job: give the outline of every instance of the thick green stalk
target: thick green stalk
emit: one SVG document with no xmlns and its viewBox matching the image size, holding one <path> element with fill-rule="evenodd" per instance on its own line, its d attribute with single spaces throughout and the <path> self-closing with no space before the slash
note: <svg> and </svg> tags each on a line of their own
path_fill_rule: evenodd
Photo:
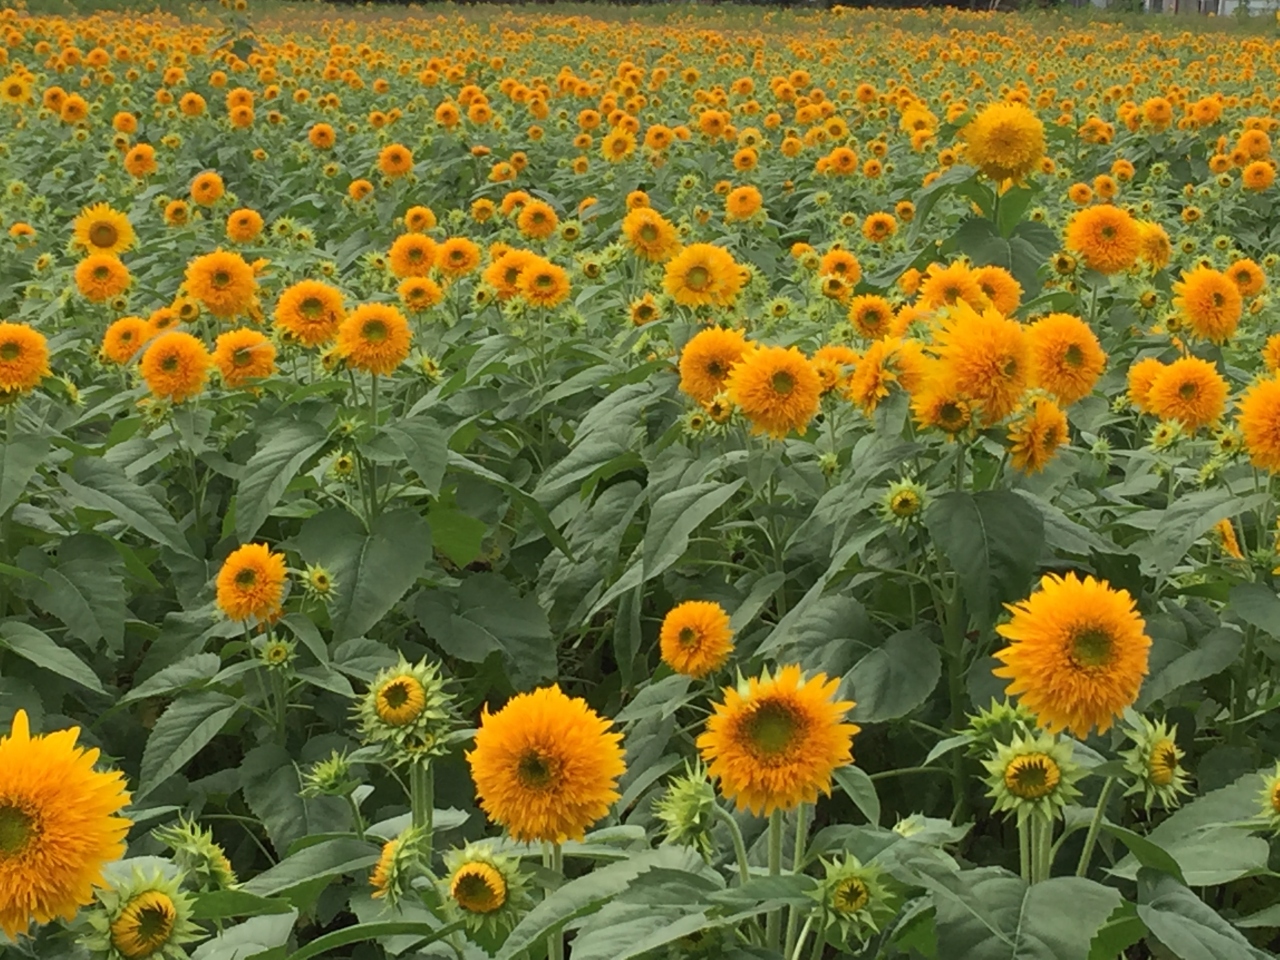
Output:
<svg viewBox="0 0 1280 960">
<path fill-rule="evenodd" d="M 1023 819 L 1018 824 L 1018 831 L 1020 866 L 1020 875 L 1024 881 L 1031 883 L 1032 846 L 1033 842 L 1031 832 L 1033 828 L 1029 819 Z"/>
<path fill-rule="evenodd" d="M 565 948 L 563 931 L 559 931 L 548 936 L 548 960 L 565 960 Z M 560 843 L 554 843 L 551 848 L 551 860 L 550 865 L 551 869 L 556 876 L 563 879 L 563 852 Z"/>
<path fill-rule="evenodd" d="M 796 810 L 796 833 L 794 846 L 792 872 L 797 875 L 802 871 L 807 844 L 807 805 L 801 801 Z M 801 908 L 793 905 L 789 908 L 786 930 L 784 955 L 790 956 L 794 949 L 799 925 Z"/>
<path fill-rule="evenodd" d="M 410 769 L 412 825 L 424 831 L 423 840 L 423 854 L 429 870 L 432 861 L 433 851 L 434 795 L 434 769 L 430 760 L 414 761 Z"/>
<path fill-rule="evenodd" d="M 782 809 L 775 809 L 770 816 L 768 830 L 768 867 L 770 876 L 779 876 L 781 871 L 784 825 Z M 769 912 L 766 924 L 766 943 L 769 949 L 778 951 L 781 944 L 782 922 L 782 912 L 780 908 Z"/>
<path fill-rule="evenodd" d="M 1105 813 L 1106 806 L 1115 781 L 1115 777 L 1108 777 L 1105 782 L 1100 792 L 1097 805 L 1088 830 L 1076 872 L 1076 877 L 1083 877 L 1087 875 L 1092 853 Z"/>
<path fill-rule="evenodd" d="M 740 883 L 745 884 L 750 880 L 750 871 L 747 851 L 741 830 L 731 813 L 716 804 L 712 808 L 715 814 L 729 829 L 738 863 Z"/>
</svg>

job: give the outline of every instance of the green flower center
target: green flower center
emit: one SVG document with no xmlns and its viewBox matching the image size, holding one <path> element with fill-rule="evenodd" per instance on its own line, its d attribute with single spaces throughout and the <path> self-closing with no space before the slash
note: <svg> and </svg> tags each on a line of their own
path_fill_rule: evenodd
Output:
<svg viewBox="0 0 1280 960">
<path fill-rule="evenodd" d="M 24 852 L 36 832 L 34 818 L 10 801 L 0 803 L 0 864 L 7 858 L 18 856 Z"/>
<path fill-rule="evenodd" d="M 366 322 L 362 328 L 362 338 L 368 342 L 379 343 L 385 341 L 388 335 L 388 330 L 386 324 L 380 320 L 372 320 Z"/>
<path fill-rule="evenodd" d="M 710 285 L 712 279 L 710 272 L 706 267 L 700 266 L 695 266 L 689 270 L 686 276 L 686 285 L 691 289 L 698 292 L 706 290 Z"/>
<path fill-rule="evenodd" d="M 870 896 L 868 888 L 864 881 L 854 876 L 841 881 L 832 893 L 832 908 L 837 912 L 844 914 L 853 914 L 864 908 L 867 904 Z"/>
<path fill-rule="evenodd" d="M 1076 633 L 1071 640 L 1071 658 L 1078 666 L 1093 667 L 1103 666 L 1110 661 L 1112 652 L 1112 639 L 1106 631 L 1095 628 L 1086 628 Z"/>
<path fill-rule="evenodd" d="M 778 371 L 771 377 L 771 384 L 775 393 L 784 396 L 789 395 L 795 387 L 795 381 L 792 375 L 784 371 Z"/>
<path fill-rule="evenodd" d="M 745 732 L 748 739 L 756 751 L 766 756 L 773 756 L 783 753 L 793 744 L 800 727 L 800 719 L 789 705 L 776 702 L 766 702 L 759 707 L 747 721 Z"/>
<path fill-rule="evenodd" d="M 0 360 L 11 361 L 17 359 L 21 354 L 21 348 L 19 344 L 12 342 L 6 342 L 0 345 Z"/>
<path fill-rule="evenodd" d="M 536 789 L 544 789 L 551 785 L 553 780 L 553 770 L 552 763 L 536 751 L 531 749 L 522 756 L 518 763 L 517 773 L 520 781 L 525 787 Z"/>
</svg>

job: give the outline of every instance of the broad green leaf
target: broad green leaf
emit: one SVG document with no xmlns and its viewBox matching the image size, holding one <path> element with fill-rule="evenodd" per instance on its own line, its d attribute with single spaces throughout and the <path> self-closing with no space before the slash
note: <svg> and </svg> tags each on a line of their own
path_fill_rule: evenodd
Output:
<svg viewBox="0 0 1280 960">
<path fill-rule="evenodd" d="M 574 960 L 622 960 L 649 955 L 660 948 L 691 937 L 704 930 L 722 925 L 722 919 L 709 919 L 704 910 L 688 912 L 669 907 L 663 909 L 649 903 L 615 902 L 606 904 L 597 914 L 590 917 L 573 939 L 572 952 Z"/>
<path fill-rule="evenodd" d="M 1169 508 L 1158 513 L 1159 519 L 1150 537 L 1135 549 L 1148 569 L 1157 574 L 1167 574 L 1184 558 L 1193 544 L 1220 520 L 1246 512 L 1266 501 L 1268 494 L 1252 494 L 1242 498 L 1222 487 L 1180 495 Z"/>
<path fill-rule="evenodd" d="M 675 563 L 687 549 L 690 535 L 719 508 L 729 501 L 746 481 L 740 479 L 731 483 L 709 482 L 679 489 L 665 495 L 654 504 L 644 538 L 643 561 L 646 580 L 652 579 Z"/>
<path fill-rule="evenodd" d="M 465 567 L 479 557 L 488 527 L 484 522 L 452 507 L 433 504 L 428 514 L 434 548 L 440 551 L 457 567 Z"/>
<path fill-rule="evenodd" d="M 196 896 L 193 911 L 194 918 L 198 920 L 217 920 L 235 917 L 245 917 L 289 913 L 293 909 L 287 900 L 266 898 L 237 889 L 225 889 L 201 893 Z"/>
<path fill-rule="evenodd" d="M 307 960 L 355 943 L 398 936 L 415 938 L 415 948 L 419 948 L 447 937 L 462 927 L 462 922 L 458 921 L 445 925 L 436 926 L 420 921 L 388 920 L 356 924 L 321 936 L 288 955 L 288 960 Z"/>
<path fill-rule="evenodd" d="M 57 674 L 97 693 L 106 693 L 94 671 L 70 650 L 58 644 L 39 629 L 19 621 L 8 621 L 0 625 L 0 643 L 14 654 L 42 668 Z"/>
<path fill-rule="evenodd" d="M 305 803 L 299 794 L 301 789 L 298 773 L 288 752 L 277 744 L 262 744 L 247 752 L 241 764 L 244 800 L 261 822 L 278 855 L 283 855 L 294 842 L 307 834 L 309 827 Z"/>
<path fill-rule="evenodd" d="M 176 521 L 148 489 L 131 479 L 119 468 L 102 459 L 81 459 L 74 462 L 74 477 L 64 473 L 59 476 L 59 482 L 80 504 L 90 509 L 105 511 L 151 540 L 164 545 L 184 556 L 192 556 L 192 551 Z"/>
<path fill-rule="evenodd" d="M 236 493 L 236 533 L 242 543 L 249 542 L 269 516 L 290 483 L 307 462 L 324 444 L 327 438 L 326 430 L 318 422 L 307 420 L 264 425 L 262 434 L 264 441 L 247 463 Z"/>
<path fill-rule="evenodd" d="M 383 433 L 390 438 L 403 455 L 409 466 L 417 476 L 419 482 L 433 496 L 438 496 L 448 463 L 450 433 L 426 412 L 395 421 L 383 427 Z"/>
<path fill-rule="evenodd" d="M 1023 498 L 1009 491 L 982 491 L 975 494 L 960 492 L 944 493 L 926 511 L 926 525 L 932 538 L 957 574 L 970 613 L 981 626 L 991 624 L 1003 603 L 1026 597 L 1043 548 L 1044 536 L 1044 516 Z"/>
<path fill-rule="evenodd" d="M 191 686 L 202 686 L 216 675 L 221 667 L 221 659 L 214 653 L 199 653 L 183 659 L 162 669 L 133 688 L 118 701 L 123 704 L 150 697 L 164 696 Z"/>
<path fill-rule="evenodd" d="M 1106 922 L 1096 933 L 1091 944 L 1088 960 L 1116 960 L 1125 956 L 1127 948 L 1141 941 L 1148 931 L 1145 925 L 1139 917 L 1134 904 L 1124 900 L 1113 912 Z"/>
<path fill-rule="evenodd" d="M 134 803 L 143 799 L 170 776 L 176 773 L 216 736 L 237 711 L 239 703 L 236 699 L 215 691 L 202 691 L 176 699 L 160 716 L 150 734 L 143 752 L 140 770 L 140 783 L 134 795 Z"/>
<path fill-rule="evenodd" d="M 1167 851 L 1150 839 L 1128 829 L 1105 821 L 1102 825 L 1102 830 L 1122 842 L 1141 866 L 1168 874 L 1180 882 L 1185 883 L 1182 871 L 1176 859 Z"/>
<path fill-rule="evenodd" d="M 23 495 L 31 478 L 40 464 L 45 460 L 49 450 L 49 438 L 35 434 L 18 434 L 0 445 L 0 516 L 4 515 Z"/>
<path fill-rule="evenodd" d="M 605 865 L 578 879 L 570 881 L 555 891 L 523 917 L 512 931 L 497 956 L 497 960 L 513 960 L 549 934 L 561 931 L 570 921 L 599 909 L 602 905 L 631 887 L 642 873 L 653 868 L 663 868 L 695 873 L 701 864 L 701 857 L 689 848 L 665 846 L 654 850 L 637 853 L 624 860 Z"/>
<path fill-rule="evenodd" d="M 878 826 L 881 815 L 881 806 L 874 782 L 867 773 L 855 765 L 849 765 L 835 769 L 833 779 L 853 802 L 873 826 Z"/>
<path fill-rule="evenodd" d="M 450 451 L 449 466 L 464 473 L 480 478 L 506 492 L 518 501 L 523 509 L 527 510 L 534 523 L 553 545 L 567 556 L 572 558 L 573 552 L 566 540 L 553 523 L 546 510 L 537 499 L 500 475 L 453 451 Z"/>
<path fill-rule="evenodd" d="M 283 894 L 319 879 L 366 871 L 379 860 L 380 848 L 372 843 L 348 837 L 325 840 L 303 849 L 241 885 L 242 890 L 263 897 L 268 897 Z"/>
<path fill-rule="evenodd" d="M 1141 690 L 1138 703 L 1139 709 L 1164 698 L 1187 684 L 1216 675 L 1236 662 L 1244 638 L 1236 628 L 1220 627 L 1209 631 L 1201 637 L 1195 647 L 1171 661 L 1145 682 Z"/>
<path fill-rule="evenodd" d="M 1251 929 L 1260 928 L 1280 928 L 1280 904 L 1274 904 L 1248 916 L 1235 920 L 1234 925 L 1239 928 Z"/>
<path fill-rule="evenodd" d="M 1252 582 L 1238 584 L 1231 589 L 1227 610 L 1267 634 L 1273 636 L 1280 631 L 1280 597 L 1273 588 L 1263 583 Z"/>
<path fill-rule="evenodd" d="M 1138 915 L 1155 937 L 1180 960 L 1262 960 L 1270 955 L 1254 948 L 1245 937 L 1186 887 L 1168 875 L 1144 868 L 1138 873 Z"/>
<path fill-rule="evenodd" d="M 287 942 L 298 914 L 294 908 L 286 913 L 254 917 L 223 930 L 212 939 L 200 944 L 191 955 L 192 960 L 251 960 L 276 948 L 282 948 Z"/>
<path fill-rule="evenodd" d="M 941 657 L 937 645 L 920 630 L 907 630 L 890 637 L 883 646 L 873 650 L 860 660 L 844 680 L 843 688 L 856 703 L 850 718 L 859 723 L 883 722 L 903 716 L 923 704 L 936 686 L 941 675 Z"/>
<path fill-rule="evenodd" d="M 1088 960 L 1092 939 L 1121 901 L 1120 892 L 1083 878 L 1059 877 L 1031 886 L 1019 877 L 997 868 L 980 868 L 952 874 L 937 873 L 926 881 L 935 902 L 938 943 L 952 956 L 966 960 Z"/>
<path fill-rule="evenodd" d="M 428 523 L 418 512 L 406 508 L 388 512 L 376 517 L 367 535 L 358 519 L 343 511 L 327 511 L 309 519 L 296 539 L 300 551 L 308 562 L 319 563 L 328 569 L 334 580 L 334 595 L 329 608 L 334 638 L 339 641 L 361 636 L 377 624 L 413 586 L 431 557 L 431 532 Z"/>
<path fill-rule="evenodd" d="M 122 579 L 123 565 L 112 566 L 93 559 L 79 559 L 62 563 L 44 572 L 40 583 L 33 592 L 33 599 L 40 607 L 59 619 L 67 626 L 69 635 L 92 646 L 103 640 L 117 650 L 123 641 L 124 627 L 127 614 L 125 586 Z"/>
</svg>

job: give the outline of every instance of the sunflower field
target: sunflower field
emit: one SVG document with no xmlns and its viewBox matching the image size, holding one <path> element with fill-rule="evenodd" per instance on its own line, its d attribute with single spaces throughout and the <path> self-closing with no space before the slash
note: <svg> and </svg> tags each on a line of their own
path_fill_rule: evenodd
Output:
<svg viewBox="0 0 1280 960">
<path fill-rule="evenodd" d="M 833 960 L 1260 960 L 1280 950 L 1280 300 L 1280 231 L 1273 138 L 1280 127 L 1280 38 L 1275 25 L 922 11 L 379 7 L 229 0 L 176 13 L 0 11 L 0 913 L 0 956 L 52 960 L 392 958 Z"/>
</svg>

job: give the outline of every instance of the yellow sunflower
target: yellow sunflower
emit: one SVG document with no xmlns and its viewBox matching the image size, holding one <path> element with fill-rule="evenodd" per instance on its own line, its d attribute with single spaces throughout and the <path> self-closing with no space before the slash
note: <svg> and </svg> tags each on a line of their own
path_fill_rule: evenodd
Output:
<svg viewBox="0 0 1280 960">
<path fill-rule="evenodd" d="M 954 387 L 955 391 L 979 408 L 983 422 L 990 425 L 1004 418 L 1016 408 L 1028 384 L 1031 370 L 1031 355 L 1025 332 L 1019 323 L 991 310 L 979 313 L 962 300 L 953 309 L 938 331 L 935 346 L 942 376 Z"/>
<path fill-rule="evenodd" d="M 253 267 L 238 254 L 219 250 L 196 258 L 188 263 L 185 273 L 186 287 L 191 296 L 198 300 L 210 313 L 219 318 L 230 318 L 246 312 L 252 303 L 258 288 Z"/>
<path fill-rule="evenodd" d="M 329 285 L 316 280 L 303 280 L 285 289 L 279 297 L 274 313 L 274 324 L 289 338 L 307 347 L 324 345 L 334 338 L 345 315 L 342 292 Z"/>
<path fill-rule="evenodd" d="M 280 613 L 287 576 L 285 560 L 283 554 L 274 553 L 266 544 L 252 543 L 239 547 L 225 559 L 216 579 L 216 597 L 218 606 L 228 618 L 238 621 L 250 619 L 270 620 Z"/>
<path fill-rule="evenodd" d="M 675 226 L 656 211 L 648 207 L 639 207 L 630 211 L 622 221 L 621 231 L 631 248 L 638 256 L 653 262 L 666 262 L 680 250 L 679 235 Z"/>
<path fill-rule="evenodd" d="M 678 304 L 691 307 L 706 306 L 718 307 L 732 305 L 745 281 L 741 269 L 728 252 L 720 247 L 705 243 L 697 243 L 686 247 L 666 263 L 664 278 L 664 289 Z"/>
<path fill-rule="evenodd" d="M 1216 422 L 1221 418 L 1229 390 L 1227 382 L 1218 372 L 1214 364 L 1196 357 L 1183 357 L 1166 366 L 1155 375 L 1147 394 L 1146 402 L 1151 411 L 1162 419 L 1176 421 L 1192 432 Z"/>
<path fill-rule="evenodd" d="M 375 303 L 360 305 L 342 320 L 338 330 L 337 349 L 340 356 L 353 368 L 375 374 L 390 374 L 408 357 L 411 340 L 411 331 L 407 320 L 399 310 L 387 304 Z"/>
<path fill-rule="evenodd" d="M 519 293 L 529 305 L 549 309 L 553 308 L 567 299 L 571 291 L 568 274 L 563 268 L 541 257 L 536 257 L 521 270 L 517 283 Z"/>
<path fill-rule="evenodd" d="M 1244 438 L 1245 448 L 1254 466 L 1273 473 L 1280 472 L 1280 379 L 1274 376 L 1254 383 L 1240 399 L 1237 423 Z"/>
<path fill-rule="evenodd" d="M 966 143 L 965 159 L 988 177 L 997 181 L 1021 179 L 1038 167 L 1046 148 L 1043 122 L 1027 107 L 1019 103 L 996 102 L 984 107 L 959 135 Z"/>
<path fill-rule="evenodd" d="M 432 239 L 424 234 L 411 232 L 403 234 L 394 241 L 388 253 L 388 261 L 393 274 L 398 278 L 412 277 L 426 277 L 435 264 L 437 253 L 437 245 Z"/>
<path fill-rule="evenodd" d="M 32 920 L 40 925 L 56 918 L 73 919 L 79 907 L 93 900 L 93 887 L 102 883 L 102 866 L 123 856 L 130 821 L 116 815 L 129 801 L 122 773 L 95 771 L 99 750 L 77 747 L 78 727 L 32 738 L 26 712 L 17 710 L 8 736 L 0 739 L 0 893 L 0 927 L 11 940 L 26 932 Z"/>
<path fill-rule="evenodd" d="M 27 392 L 35 388 L 43 378 L 51 373 L 48 363 L 49 353 L 46 338 L 40 333 L 27 325 L 0 321 L 0 395 L 10 395 Z"/>
<path fill-rule="evenodd" d="M 148 322 L 137 316 L 127 316 L 114 321 L 105 331 L 100 350 L 101 357 L 115 364 L 122 365 L 129 363 L 151 336 L 153 330 Z M 0 389 L 3 389 L 3 380 L 0 374 Z M 4 347 L 0 344 L 0 356 Z"/>
<path fill-rule="evenodd" d="M 1088 267 L 1104 274 L 1112 274 L 1126 270 L 1133 266 L 1143 248 L 1142 232 L 1137 221 L 1126 210 L 1107 204 L 1082 209 L 1074 214 L 1068 224 L 1066 234 L 1066 247 L 1081 256 Z"/>
<path fill-rule="evenodd" d="M 1148 670 L 1148 653 L 1151 642 L 1132 596 L 1090 576 L 1081 579 L 1073 572 L 1064 577 L 1049 573 L 1041 579 L 1040 589 L 1024 601 L 1008 606 L 1013 615 L 1009 622 L 998 627 L 997 632 L 1011 643 L 994 655 L 1004 664 L 992 672 L 1011 681 L 1005 692 L 1019 696 L 1021 704 L 1035 714 L 1039 725 L 1054 734 L 1066 729 L 1083 740 L 1095 726 L 1102 733 L 1135 701 Z"/>
<path fill-rule="evenodd" d="M 752 350 L 731 368 L 725 386 L 729 398 L 752 423 L 752 433 L 766 433 L 777 440 L 794 430 L 802 435 L 819 408 L 823 387 L 821 379 L 807 357 L 795 347 L 766 346 Z"/>
<path fill-rule="evenodd" d="M 105 302 L 122 293 L 127 289 L 131 281 L 130 272 L 118 258 L 110 254 L 90 254 L 75 267 L 74 277 L 77 288 L 82 295 L 92 302 L 99 303 Z"/>
<path fill-rule="evenodd" d="M 1180 281 L 1173 284 L 1174 304 L 1192 336 L 1218 344 L 1224 343 L 1234 335 L 1243 311 L 1243 297 L 1239 286 L 1230 276 L 1205 266 L 1199 266 L 1188 272 L 1184 272 Z"/>
<path fill-rule="evenodd" d="M 141 372 L 152 394 L 178 404 L 197 395 L 203 390 L 211 363 L 211 358 L 203 343 L 192 335 L 179 331 L 170 331 L 161 334 L 151 341 L 143 355 L 140 366 Z"/>
<path fill-rule="evenodd" d="M 86 207 L 73 223 L 74 243 L 89 254 L 99 254 L 118 255 L 129 249 L 135 242 L 135 233 L 126 215 L 114 210 L 106 203 L 100 203 L 90 207 Z"/>
<path fill-rule="evenodd" d="M 1052 313 L 1033 323 L 1026 331 L 1031 363 L 1030 383 L 1051 393 L 1062 405 L 1070 405 L 1089 395 L 1106 366 L 1107 356 L 1089 325 L 1079 318 L 1069 314 Z"/>
<path fill-rule="evenodd" d="M 212 359 L 222 376 L 224 384 L 231 388 L 238 388 L 251 381 L 271 376 L 275 371 L 276 350 L 270 340 L 257 330 L 240 328 L 220 334 L 216 340 Z"/>
<path fill-rule="evenodd" d="M 662 660 L 678 673 L 695 678 L 700 678 L 723 667 L 733 650 L 733 636 L 728 615 L 720 604 L 710 601 L 686 601 L 671 609 L 663 619 L 660 632 L 660 648 Z"/>
<path fill-rule="evenodd" d="M 472 750 L 467 755 L 480 804 L 491 820 L 505 828 L 514 840 L 561 842 L 567 839 L 582 839 L 588 826 L 606 815 L 618 797 L 617 780 L 625 772 L 620 734 L 609 732 L 610 722 L 593 712 L 583 699 L 567 697 L 556 685 L 515 696 L 497 714 L 484 709 Z"/>
<path fill-rule="evenodd" d="M 739 807 L 766 816 L 776 809 L 789 810 L 804 802 L 815 802 L 820 792 L 829 795 L 832 771 L 852 762 L 852 738 L 860 728 L 844 720 L 854 703 L 834 700 L 839 683 L 820 673 L 805 681 L 799 665 L 783 666 L 775 676 L 765 674 L 724 690 L 724 702 L 718 703 L 696 743 L 712 777 L 719 779 L 721 792 Z"/>
<path fill-rule="evenodd" d="M 1052 459 L 1061 445 L 1069 439 L 1067 416 L 1053 400 L 1041 397 L 1032 400 L 1025 412 L 1010 424 L 1008 439 L 1011 461 L 1014 468 L 1026 474 L 1040 473 Z"/>
<path fill-rule="evenodd" d="M 723 389 L 733 366 L 741 359 L 751 345 L 741 330 L 710 327 L 701 331 L 688 341 L 681 353 L 679 364 L 680 380 L 679 389 L 700 403 L 710 403 Z"/>
</svg>

